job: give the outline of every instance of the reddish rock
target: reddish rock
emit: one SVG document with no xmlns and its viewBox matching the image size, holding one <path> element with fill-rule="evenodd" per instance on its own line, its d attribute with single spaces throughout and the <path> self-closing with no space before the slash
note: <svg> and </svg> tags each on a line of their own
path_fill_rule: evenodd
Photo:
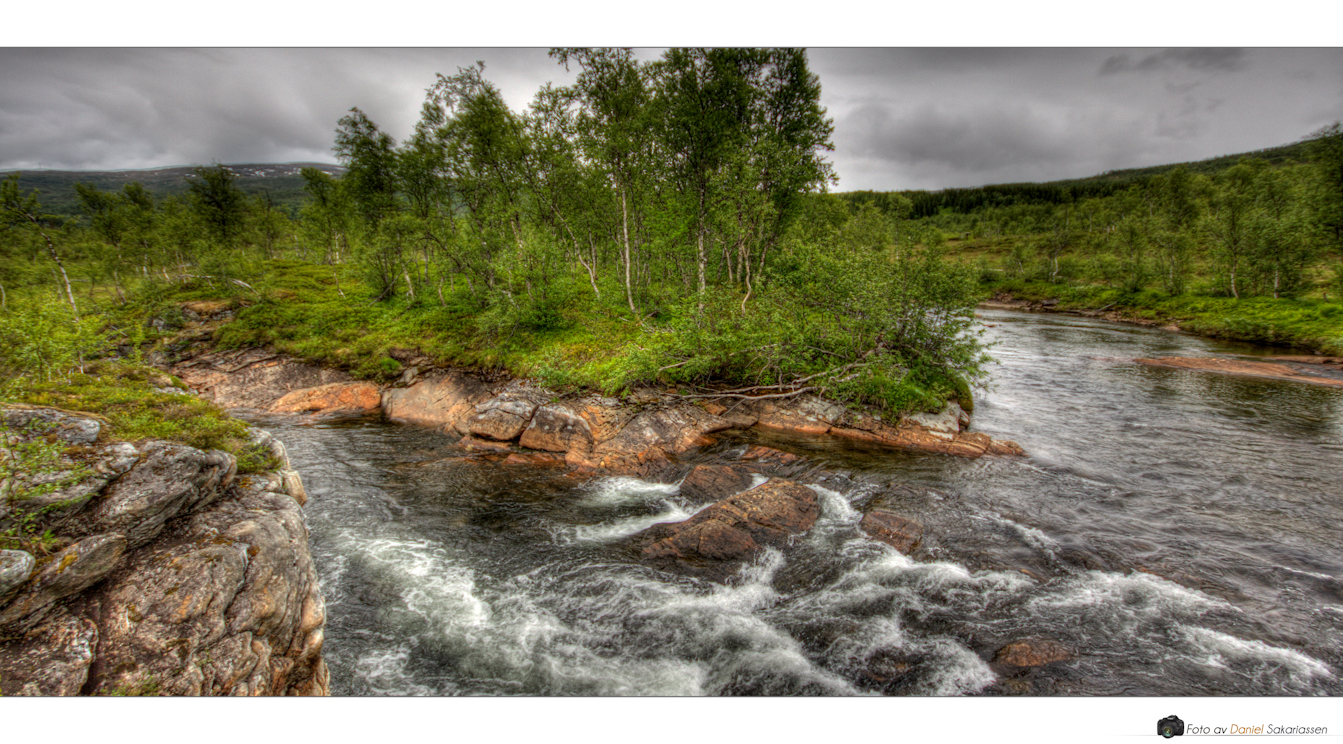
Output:
<svg viewBox="0 0 1343 744">
<path fill-rule="evenodd" d="M 486 452 L 511 452 L 512 450 L 509 443 L 481 438 L 470 435 L 466 435 L 457 444 L 464 449 Z"/>
<path fill-rule="evenodd" d="M 502 462 L 511 465 L 518 465 L 552 467 L 564 465 L 564 459 L 556 455 L 551 454 L 531 453 L 510 453 Z"/>
<path fill-rule="evenodd" d="M 804 395 L 789 399 L 779 399 L 749 402 L 750 408 L 758 417 L 757 427 L 790 433 L 797 435 L 823 435 L 829 432 L 832 426 L 844 419 L 846 412 L 843 407 L 812 395 Z"/>
<path fill-rule="evenodd" d="M 794 454 L 763 446 L 752 446 L 739 459 L 746 461 L 758 461 L 764 463 L 783 465 L 791 464 L 801 460 L 802 458 Z"/>
<path fill-rule="evenodd" d="M 683 497 L 698 501 L 715 501 L 740 492 L 750 487 L 754 479 L 752 473 L 741 468 L 725 465 L 698 465 L 681 482 L 679 494 Z"/>
<path fill-rule="evenodd" d="M 588 451 L 592 448 L 594 441 L 591 427 L 587 421 L 568 408 L 557 406 L 541 406 L 536 409 L 526 430 L 522 434 L 518 444 L 526 448 L 546 451 L 567 453 L 572 450 Z"/>
<path fill-rule="evenodd" d="M 1204 358 L 1164 357 L 1155 359 L 1144 358 L 1134 359 L 1136 363 L 1149 366 L 1210 372 L 1239 376 L 1285 380 L 1326 386 L 1343 387 L 1343 379 L 1313 375 L 1295 369 L 1285 364 L 1210 357 Z"/>
<path fill-rule="evenodd" d="M 336 382 L 355 382 L 348 373 L 299 362 L 258 348 L 239 351 L 202 354 L 172 367 L 171 371 L 198 393 L 225 408 L 241 408 L 268 409 L 283 397 L 292 392 Z"/>
<path fill-rule="evenodd" d="M 920 543 L 924 530 L 923 524 L 894 513 L 882 511 L 873 511 L 864 516 L 860 526 L 868 535 L 890 545 L 903 554 L 909 555 Z"/>
<path fill-rule="evenodd" d="M 510 441 L 519 437 L 530 421 L 536 405 L 527 401 L 497 398 L 476 407 L 476 414 L 468 420 L 466 425 L 471 435 L 503 441 Z"/>
<path fill-rule="evenodd" d="M 613 437 L 594 447 L 593 458 L 601 468 L 626 469 L 634 465 L 656 461 L 666 461 L 669 455 L 679 454 L 714 442 L 707 434 L 731 428 L 731 423 L 696 406 L 681 406 L 644 411 L 635 416 Z"/>
<path fill-rule="evenodd" d="M 642 556 L 656 565 L 685 570 L 715 579 L 724 579 L 734 571 L 736 562 L 750 559 L 764 547 L 782 545 L 792 536 L 806 531 L 816 520 L 821 509 L 813 489 L 788 481 L 776 480 L 724 499 L 680 523 L 658 525 L 634 537 L 635 544 L 642 546 Z"/>
<path fill-rule="evenodd" d="M 595 445 L 603 443 L 615 437 L 635 415 L 631 408 L 622 405 L 615 399 L 592 396 L 578 401 L 574 407 L 574 412 L 587 423 Z"/>
<path fill-rule="evenodd" d="M 726 405 L 715 402 L 704 403 L 703 408 L 711 414 L 722 417 L 730 422 L 734 428 L 749 428 L 757 424 L 759 420 L 759 416 L 755 414 L 747 407 L 738 403 Z"/>
<path fill-rule="evenodd" d="M 998 650 L 993 659 L 994 663 L 1017 667 L 1035 667 L 1054 662 L 1072 659 L 1074 655 L 1072 651 L 1061 644 L 1047 639 L 1034 638 L 1015 641 Z"/>
<path fill-rule="evenodd" d="M 273 412 L 311 412 L 370 411 L 378 409 L 380 405 L 380 391 L 376 385 L 366 382 L 352 382 L 350 383 L 333 383 L 294 391 L 283 396 L 269 409 Z"/>
<path fill-rule="evenodd" d="M 386 390 L 382 396 L 382 406 L 388 420 L 435 427 L 447 431 L 456 431 L 464 434 L 468 433 L 464 422 L 476 413 L 475 407 L 492 397 L 485 384 L 473 376 L 452 372 L 445 372 L 426 377 L 410 387 Z"/>
</svg>

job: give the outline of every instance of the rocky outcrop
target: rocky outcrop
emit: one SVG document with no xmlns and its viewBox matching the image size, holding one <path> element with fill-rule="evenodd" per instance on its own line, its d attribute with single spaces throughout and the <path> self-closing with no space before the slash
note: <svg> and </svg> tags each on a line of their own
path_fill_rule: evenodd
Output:
<svg viewBox="0 0 1343 744">
<path fill-rule="evenodd" d="M 347 373 L 297 361 L 281 355 L 258 349 L 247 349 L 242 351 L 206 353 L 171 365 L 171 371 L 196 391 L 223 407 L 268 410 L 291 392 L 337 383 L 354 382 L 354 378 Z"/>
<path fill-rule="evenodd" d="M 785 480 L 771 480 L 765 484 L 723 499 L 686 520 L 678 523 L 658 525 L 635 536 L 634 543 L 646 560 L 653 565 L 720 580 L 734 572 L 741 562 L 751 559 L 766 547 L 783 545 L 793 536 L 805 532 L 818 519 L 820 508 L 816 493 L 809 487 Z"/>
<path fill-rule="evenodd" d="M 953 400 L 940 412 L 909 415 L 894 423 L 853 411 L 810 394 L 783 399 L 720 402 L 685 399 L 653 390 L 636 391 L 627 402 L 593 395 L 563 397 L 520 380 L 490 383 L 473 374 L 455 370 L 424 370 L 409 367 L 397 387 L 382 388 L 378 403 L 388 420 L 432 427 L 468 438 L 462 444 L 476 450 L 501 449 L 488 443 L 514 443 L 523 448 L 563 454 L 571 466 L 645 475 L 680 455 L 713 442 L 713 434 L 727 429 L 758 428 L 798 436 L 837 436 L 871 445 L 968 457 L 1024 454 L 1018 445 L 966 430 L 971 419 Z M 279 412 L 353 412 L 373 410 L 373 384 L 321 379 L 315 368 L 261 352 L 203 355 L 172 368 L 196 389 L 224 406 L 261 408 Z"/>
<path fill-rule="evenodd" d="M 748 489 L 754 481 L 754 473 L 740 466 L 706 464 L 696 466 L 685 476 L 680 485 L 679 494 L 688 499 L 701 502 L 716 501 L 725 497 Z"/>
<path fill-rule="evenodd" d="M 102 443 L 87 441 L 87 433 L 99 428 L 72 413 L 40 409 L 5 410 L 12 437 L 30 440 L 54 435 L 66 445 L 79 441 L 37 472 L 25 473 L 6 493 L 0 529 L 22 522 L 54 535 L 56 551 L 39 559 L 26 550 L 0 550 L 0 692 L 5 695 L 128 694 L 217 695 L 326 694 L 329 676 L 321 656 L 324 608 L 307 543 L 307 530 L 295 491 L 301 492 L 301 481 L 289 467 L 281 445 L 259 431 L 257 437 L 285 466 L 278 472 L 237 477 L 234 457 L 221 451 L 206 452 L 170 442 Z"/>
<path fill-rule="evenodd" d="M 367 382 L 340 382 L 292 391 L 285 395 L 270 406 L 270 412 L 283 413 L 322 412 L 328 413 L 369 412 L 379 410 L 381 403 L 381 394 L 377 385 Z"/>
<path fill-rule="evenodd" d="M 1327 376 L 1326 371 L 1331 365 L 1320 364 L 1314 368 L 1293 366 L 1292 362 L 1298 365 L 1302 363 L 1294 358 L 1278 363 L 1214 357 L 1198 358 L 1175 357 L 1133 359 L 1136 363 L 1147 366 L 1200 371 L 1239 376 L 1283 380 L 1335 387 L 1343 387 L 1343 376 Z"/>
</svg>

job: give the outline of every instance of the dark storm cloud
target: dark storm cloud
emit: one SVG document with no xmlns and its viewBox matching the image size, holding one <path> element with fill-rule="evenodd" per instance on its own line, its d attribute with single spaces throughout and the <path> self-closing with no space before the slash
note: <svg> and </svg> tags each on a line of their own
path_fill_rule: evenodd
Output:
<svg viewBox="0 0 1343 744">
<path fill-rule="evenodd" d="M 1129 53 L 1122 53 L 1106 58 L 1099 71 L 1100 76 L 1129 72 L 1156 72 L 1182 67 L 1197 71 L 1208 70 L 1231 72 L 1243 69 L 1246 63 L 1246 54 L 1244 49 L 1225 48 L 1221 49 L 1207 48 L 1195 48 L 1191 49 L 1169 49 L 1145 55 L 1135 63 Z"/>
</svg>

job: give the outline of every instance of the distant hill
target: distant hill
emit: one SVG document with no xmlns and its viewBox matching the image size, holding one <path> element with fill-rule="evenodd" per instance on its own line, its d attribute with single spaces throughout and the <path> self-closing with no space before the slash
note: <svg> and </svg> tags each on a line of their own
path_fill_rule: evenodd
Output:
<svg viewBox="0 0 1343 744">
<path fill-rule="evenodd" d="M 104 191 L 120 191 L 127 183 L 139 181 L 158 199 L 185 193 L 187 189 L 187 178 L 197 166 L 177 166 L 143 170 L 95 171 L 28 170 L 0 172 L 0 179 L 18 171 L 20 188 L 27 192 L 37 188 L 44 212 L 74 217 L 80 213 L 74 185 L 80 183 L 92 185 Z M 251 195 L 267 192 L 281 209 L 297 209 L 304 196 L 301 168 L 312 167 L 334 175 L 344 173 L 346 169 L 342 166 L 325 163 L 300 162 L 276 164 L 229 164 L 225 166 L 238 176 L 236 183 L 241 190 Z"/>
<path fill-rule="evenodd" d="M 994 184 L 971 188 L 953 188 L 936 191 L 910 190 L 895 192 L 877 192 L 867 191 L 841 192 L 836 195 L 853 204 L 872 203 L 880 209 L 884 203 L 881 193 L 898 193 L 910 199 L 913 205 L 912 217 L 929 217 L 944 209 L 965 213 L 988 207 L 1002 207 L 1020 204 L 1052 204 L 1069 200 L 1109 196 L 1145 179 L 1182 167 L 1193 173 L 1213 176 L 1231 167 L 1244 158 L 1258 158 L 1266 161 L 1273 167 L 1306 160 L 1309 143 L 1304 141 L 1249 152 L 1213 157 L 1204 160 L 1109 171 L 1089 177 L 1034 183 Z"/>
</svg>

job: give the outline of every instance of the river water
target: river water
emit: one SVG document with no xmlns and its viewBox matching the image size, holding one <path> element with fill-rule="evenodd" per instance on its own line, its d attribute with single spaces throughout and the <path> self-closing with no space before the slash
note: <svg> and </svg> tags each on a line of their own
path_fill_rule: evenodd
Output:
<svg viewBox="0 0 1343 744">
<path fill-rule="evenodd" d="M 960 695 L 1337 695 L 1343 687 L 1343 390 L 1138 366 L 1132 357 L 1268 352 L 1184 335 L 1071 317 L 986 310 L 980 314 L 997 360 L 990 391 L 979 394 L 974 429 L 1021 443 L 1030 457 L 972 459 L 856 450 L 829 441 L 729 437 L 696 458 L 721 462 L 756 441 L 806 455 L 834 474 L 815 485 L 823 508 L 818 524 L 783 551 L 770 550 L 723 586 L 641 566 L 619 540 L 656 522 L 683 520 L 703 506 L 681 498 L 675 485 L 612 477 L 584 480 L 556 470 L 508 465 L 460 455 L 447 436 L 367 419 L 305 425 L 286 418 L 261 422 L 284 440 L 311 496 L 306 509 L 328 613 L 325 654 L 332 671 L 332 693 L 347 695 Z M 925 524 L 924 546 L 913 560 L 863 535 L 857 526 L 864 510 L 881 504 Z M 991 664 L 996 650 L 1021 639 L 1047 639 L 1072 651 L 1072 658 L 1027 670 Z"/>
</svg>

